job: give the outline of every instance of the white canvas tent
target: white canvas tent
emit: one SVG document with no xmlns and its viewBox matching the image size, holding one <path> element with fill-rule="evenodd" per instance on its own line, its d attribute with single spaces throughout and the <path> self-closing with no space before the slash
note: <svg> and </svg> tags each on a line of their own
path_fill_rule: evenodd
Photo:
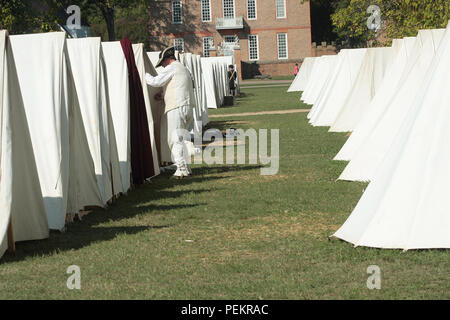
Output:
<svg viewBox="0 0 450 320">
<path fill-rule="evenodd" d="M 295 92 L 304 91 L 308 82 L 310 78 L 311 72 L 313 68 L 314 62 L 316 58 L 314 57 L 306 57 L 303 62 L 297 75 L 291 84 L 287 91 L 288 92 Z"/>
<path fill-rule="evenodd" d="M 343 49 L 340 53 L 336 68 L 336 71 L 330 81 L 326 91 L 318 103 L 314 106 L 314 110 L 310 110 L 310 123 L 315 126 L 331 126 L 335 120 L 341 108 L 343 107 L 345 100 L 353 86 L 365 55 L 368 49 Z"/>
<path fill-rule="evenodd" d="M 319 58 L 318 62 L 314 65 L 318 67 L 314 69 L 314 73 L 313 80 L 310 82 L 301 98 L 305 103 L 313 105 L 317 102 L 317 100 L 320 96 L 328 80 L 332 74 L 336 66 L 336 63 L 338 59 L 338 55 L 327 55 Z"/>
<path fill-rule="evenodd" d="M 368 181 L 372 178 L 390 146 L 399 129 L 398 125 L 403 121 L 414 102 L 414 93 L 419 91 L 422 81 L 437 50 L 444 33 L 446 29 L 438 29 L 436 30 L 421 30 L 408 57 L 406 65 L 399 80 L 388 97 L 372 111 L 366 115 L 360 125 L 359 125 L 336 157 L 338 159 L 347 158 L 351 160 L 341 175 L 339 179 L 344 180 L 351 180 Z"/>
<path fill-rule="evenodd" d="M 77 213 L 87 206 L 99 206 L 103 205 L 95 174 L 94 164 L 89 149 L 85 131 L 66 51 L 65 32 L 53 32 L 44 34 L 20 35 L 10 37 L 28 123 L 49 225 L 51 229 L 61 230 L 65 227 L 66 213 Z M 39 75 L 39 81 L 36 81 L 35 75 Z"/>
<path fill-rule="evenodd" d="M 71 67 L 73 75 L 89 147 L 94 163 L 96 175 L 104 206 L 114 196 L 123 192 L 120 171 L 115 135 L 108 98 L 106 78 L 104 63 L 101 48 L 101 42 L 100 38 L 82 38 L 78 39 L 68 39 L 67 44 Z"/>
<path fill-rule="evenodd" d="M 387 69 L 391 60 L 392 51 L 392 47 L 388 47 L 386 48 L 368 48 L 365 56 L 358 74 L 354 83 L 354 85 L 329 131 L 332 132 L 345 132 L 353 130 L 361 117 L 365 112 L 372 99 L 375 95 L 381 84 Z"/>
<path fill-rule="evenodd" d="M 116 138 L 120 167 L 122 183 L 122 188 L 125 193 L 130 189 L 131 179 L 131 152 L 130 129 L 130 99 L 128 73 L 128 69 L 122 47 L 118 40 L 113 42 L 102 42 L 102 47 L 106 68 L 109 98 L 111 112 Z"/>
<path fill-rule="evenodd" d="M 153 66 L 156 66 L 157 62 L 158 62 L 159 58 L 160 51 L 156 51 L 154 52 L 147 52 L 147 54 Z M 157 73 L 164 69 L 160 65 L 157 69 L 156 67 L 155 69 Z"/>
<path fill-rule="evenodd" d="M 182 64 L 188 69 L 192 78 L 193 82 L 195 101 L 195 106 L 193 112 L 194 118 L 193 127 L 194 133 L 198 134 L 202 131 L 202 127 L 201 122 L 202 118 L 201 116 L 202 112 L 199 98 L 199 94 L 197 90 L 197 83 L 196 78 L 197 76 L 196 69 L 194 69 L 194 61 L 193 63 L 194 58 L 191 53 L 185 53 L 179 56 Z"/>
<path fill-rule="evenodd" d="M 312 120 L 314 114 L 315 114 L 322 108 L 324 99 L 325 99 L 331 89 L 333 85 L 333 81 L 336 76 L 338 73 L 343 60 L 343 53 L 345 53 L 341 50 L 336 56 L 335 66 L 328 73 L 326 77 L 326 79 L 321 88 L 310 111 L 311 117 Z"/>
<path fill-rule="evenodd" d="M 356 121 L 353 127 L 353 130 L 363 123 L 366 116 L 370 117 L 370 112 L 377 112 L 376 110 L 392 96 L 396 91 L 397 86 L 406 64 L 408 57 L 410 54 L 416 40 L 416 37 L 408 37 L 401 40 L 397 40 L 394 44 L 391 56 L 391 61 L 386 71 L 382 82 L 373 98 L 367 106 L 366 111 L 361 114 L 360 119 Z"/>
<path fill-rule="evenodd" d="M 160 123 L 161 115 L 164 109 L 163 102 L 157 101 L 154 97 L 159 90 L 160 89 L 153 88 L 147 85 L 145 78 L 145 74 L 148 73 L 155 76 L 156 75 L 156 71 L 148 56 L 144 50 L 144 44 L 133 44 L 133 49 L 137 68 L 140 74 L 146 108 L 147 117 L 151 142 L 152 151 L 153 165 L 155 171 L 155 175 L 160 175 L 159 155 L 157 143 L 157 138 L 159 138 L 159 134 L 155 134 L 160 127 Z"/>
<path fill-rule="evenodd" d="M 201 114 L 202 125 L 205 126 L 207 125 L 209 121 L 207 104 L 206 100 L 206 96 L 205 83 L 202 70 L 201 61 L 201 57 L 198 55 L 193 55 L 193 64 L 196 75 L 195 79 L 196 81 L 196 90 L 200 108 Z"/>
<path fill-rule="evenodd" d="M 211 59 L 202 57 L 201 60 L 201 65 L 203 73 L 205 84 L 206 98 L 207 108 L 211 108 L 215 109 L 220 106 L 219 94 L 217 91 L 216 80 L 216 71 L 214 67 Z"/>
<path fill-rule="evenodd" d="M 1 30 L 0 35 L 0 158 L 0 259 L 9 246 L 13 247 L 15 243 L 8 243 L 7 231 L 11 224 L 10 234 L 12 242 L 44 239 L 48 237 L 49 233 L 47 217 L 43 200 L 31 139 L 21 94 L 13 55 L 6 30 Z"/>
<path fill-rule="evenodd" d="M 448 86 L 450 79 L 450 27 L 448 27 L 437 52 L 418 90 L 414 95 L 413 104 L 403 122 L 398 124 L 399 130 L 380 167 L 353 212 L 344 224 L 334 235 L 355 245 L 382 248 L 415 249 L 450 248 L 450 198 L 448 194 L 448 181 L 450 181 L 450 147 L 449 143 L 450 93 Z"/>
</svg>

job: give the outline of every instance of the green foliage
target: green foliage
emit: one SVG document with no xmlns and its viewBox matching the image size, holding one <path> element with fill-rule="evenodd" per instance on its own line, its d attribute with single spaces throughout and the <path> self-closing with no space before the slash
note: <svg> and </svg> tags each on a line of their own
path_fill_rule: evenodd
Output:
<svg viewBox="0 0 450 320">
<path fill-rule="evenodd" d="M 56 15 L 52 12 L 43 10 L 40 1 L 22 0 L 11 0 L 7 1 L 3 0 L 0 3 L 0 28 L 8 30 L 10 34 L 19 34 L 46 31 L 50 30 L 52 24 L 55 20 Z"/>
<path fill-rule="evenodd" d="M 384 15 L 387 21 L 386 28 L 387 36 L 390 38 L 399 38 L 407 36 L 416 36 L 419 29 L 445 28 L 450 18 L 450 1 L 446 0 L 435 0 L 431 1 L 427 0 L 417 0 L 391 1 L 383 0 L 383 9 Z"/>
<path fill-rule="evenodd" d="M 146 0 L 138 0 L 135 6 L 118 8 L 115 13 L 115 34 L 117 39 L 121 39 L 126 36 L 134 43 L 144 43 L 146 48 L 148 48 L 149 40 L 148 27 L 148 14 Z M 108 31 L 103 19 L 98 16 L 92 15 L 89 19 L 91 27 L 91 32 L 92 36 L 100 36 L 104 40 L 108 40 Z"/>
<path fill-rule="evenodd" d="M 376 33 L 373 31 L 368 29 L 367 22 L 369 16 L 367 13 L 367 9 L 370 5 L 376 3 L 377 5 L 379 1 L 367 0 L 352 0 L 348 1 L 341 1 L 341 2 L 334 14 L 331 15 L 331 19 L 334 26 L 334 30 L 337 34 L 339 39 L 345 42 L 347 46 L 352 47 L 368 46 L 368 42 L 376 39 Z"/>
<path fill-rule="evenodd" d="M 432 1 L 426 0 L 342 0 L 336 6 L 336 10 L 331 17 L 335 30 L 340 40 L 345 41 L 349 47 L 366 46 L 371 42 L 375 40 L 382 34 L 389 39 L 398 38 L 402 38 L 408 36 L 416 36 L 420 29 L 445 28 L 450 17 L 450 1 L 446 0 L 436 0 Z M 367 20 L 369 15 L 366 11 L 368 7 L 373 4 L 378 5 L 381 10 L 383 26 L 381 31 L 377 34 L 367 28 Z"/>
</svg>

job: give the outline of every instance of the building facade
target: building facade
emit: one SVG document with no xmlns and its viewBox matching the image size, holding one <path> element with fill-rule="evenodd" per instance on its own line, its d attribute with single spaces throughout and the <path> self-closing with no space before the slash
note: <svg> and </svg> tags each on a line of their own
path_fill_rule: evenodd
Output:
<svg viewBox="0 0 450 320">
<path fill-rule="evenodd" d="M 179 50 L 199 54 L 203 56 L 232 54 L 233 48 L 239 47 L 239 54 L 242 65 L 241 70 L 243 78 L 248 78 L 257 75 L 291 75 L 295 63 L 301 63 L 302 59 L 312 55 L 310 9 L 309 1 L 295 0 L 149 0 L 149 15 L 150 51 L 158 51 L 167 46 L 173 45 Z"/>
</svg>

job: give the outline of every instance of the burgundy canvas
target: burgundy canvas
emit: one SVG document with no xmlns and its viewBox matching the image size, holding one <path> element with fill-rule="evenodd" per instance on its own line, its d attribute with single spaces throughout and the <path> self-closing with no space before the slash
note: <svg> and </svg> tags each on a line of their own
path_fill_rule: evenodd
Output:
<svg viewBox="0 0 450 320">
<path fill-rule="evenodd" d="M 127 62 L 129 81 L 130 103 L 130 123 L 131 145 L 131 165 L 133 184 L 138 185 L 143 183 L 146 179 L 154 176 L 155 172 L 153 162 L 150 136 L 142 85 L 141 78 L 138 70 L 136 66 L 134 54 L 131 41 L 126 37 L 120 42 Z"/>
</svg>

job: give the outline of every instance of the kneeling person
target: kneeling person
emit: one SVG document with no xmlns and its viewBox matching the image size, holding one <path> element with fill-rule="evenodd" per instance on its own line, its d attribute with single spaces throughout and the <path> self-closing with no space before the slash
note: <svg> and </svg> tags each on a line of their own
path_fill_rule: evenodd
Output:
<svg viewBox="0 0 450 320">
<path fill-rule="evenodd" d="M 169 146 L 173 163 L 176 165 L 176 171 L 174 175 L 180 177 L 187 176 L 191 174 L 189 163 L 190 157 L 184 139 L 188 129 L 193 121 L 193 109 L 195 105 L 193 86 L 192 79 L 189 70 L 175 58 L 175 51 L 174 47 L 169 47 L 160 53 L 158 62 L 155 68 L 161 66 L 165 68 L 160 74 L 154 77 L 147 73 L 146 78 L 147 84 L 154 87 L 163 87 L 162 93 L 165 104 L 164 114 L 161 119 L 161 128 L 167 128 Z"/>
</svg>

